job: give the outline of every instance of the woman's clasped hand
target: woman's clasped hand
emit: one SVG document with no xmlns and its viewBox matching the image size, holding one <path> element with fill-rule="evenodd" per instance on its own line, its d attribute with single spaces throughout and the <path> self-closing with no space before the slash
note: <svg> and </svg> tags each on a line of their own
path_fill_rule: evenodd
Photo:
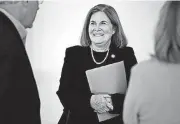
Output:
<svg viewBox="0 0 180 124">
<path fill-rule="evenodd" d="M 112 99 L 111 101 L 111 96 L 107 94 L 99 94 L 95 95 L 92 95 L 90 101 L 91 106 L 94 110 L 96 112 L 100 114 L 103 113 L 108 112 L 113 110 Z"/>
</svg>

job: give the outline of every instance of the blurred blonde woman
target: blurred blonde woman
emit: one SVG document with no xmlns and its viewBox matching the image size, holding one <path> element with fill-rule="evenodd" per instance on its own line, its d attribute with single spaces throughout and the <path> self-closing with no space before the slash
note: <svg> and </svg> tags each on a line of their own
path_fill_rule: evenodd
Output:
<svg viewBox="0 0 180 124">
<path fill-rule="evenodd" d="M 132 73 L 129 84 L 129 88 L 126 95 L 124 105 L 123 118 L 125 124 L 180 124 L 180 101 L 179 97 L 180 93 L 180 1 L 167 1 L 163 6 L 161 10 L 159 21 L 156 29 L 155 36 L 155 55 L 151 59 L 141 63 L 136 66 L 132 69 Z"/>
</svg>

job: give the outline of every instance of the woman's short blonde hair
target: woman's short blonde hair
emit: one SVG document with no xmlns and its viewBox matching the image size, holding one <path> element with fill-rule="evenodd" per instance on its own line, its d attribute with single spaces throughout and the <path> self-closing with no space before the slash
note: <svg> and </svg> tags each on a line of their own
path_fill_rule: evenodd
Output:
<svg viewBox="0 0 180 124">
<path fill-rule="evenodd" d="M 163 6 L 160 12 L 160 15 L 158 23 L 156 28 L 155 37 L 155 57 L 160 60 L 163 61 L 173 63 L 180 63 L 180 2 L 178 1 L 167 1 Z"/>
<path fill-rule="evenodd" d="M 105 4 L 99 4 L 90 9 L 86 17 L 86 18 L 82 32 L 81 39 L 81 45 L 83 46 L 87 46 L 91 45 L 91 42 L 88 31 L 90 20 L 90 19 L 92 15 L 93 14 L 99 11 L 104 12 L 110 20 L 112 24 L 115 29 L 115 35 L 114 33 L 111 39 L 111 42 L 115 45 L 120 48 L 125 47 L 127 44 L 127 40 L 124 32 L 120 21 L 117 13 L 113 7 Z"/>
</svg>

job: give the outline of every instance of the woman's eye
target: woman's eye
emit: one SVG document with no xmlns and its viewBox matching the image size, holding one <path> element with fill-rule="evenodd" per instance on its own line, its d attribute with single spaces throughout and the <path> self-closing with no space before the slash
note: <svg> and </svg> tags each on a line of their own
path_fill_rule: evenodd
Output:
<svg viewBox="0 0 180 124">
<path fill-rule="evenodd" d="M 101 24 L 108 24 L 105 22 L 101 22 Z"/>
<path fill-rule="evenodd" d="M 95 22 L 90 22 L 90 25 L 95 25 Z"/>
</svg>

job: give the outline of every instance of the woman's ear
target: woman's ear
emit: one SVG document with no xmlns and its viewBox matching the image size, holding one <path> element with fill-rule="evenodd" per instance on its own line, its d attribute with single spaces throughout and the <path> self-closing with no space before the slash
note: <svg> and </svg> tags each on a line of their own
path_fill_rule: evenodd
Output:
<svg viewBox="0 0 180 124">
<path fill-rule="evenodd" d="M 116 30 L 116 28 L 114 26 L 113 29 L 112 34 L 115 34 Z"/>
<path fill-rule="evenodd" d="M 112 34 L 115 34 L 115 30 L 113 30 Z"/>
</svg>

